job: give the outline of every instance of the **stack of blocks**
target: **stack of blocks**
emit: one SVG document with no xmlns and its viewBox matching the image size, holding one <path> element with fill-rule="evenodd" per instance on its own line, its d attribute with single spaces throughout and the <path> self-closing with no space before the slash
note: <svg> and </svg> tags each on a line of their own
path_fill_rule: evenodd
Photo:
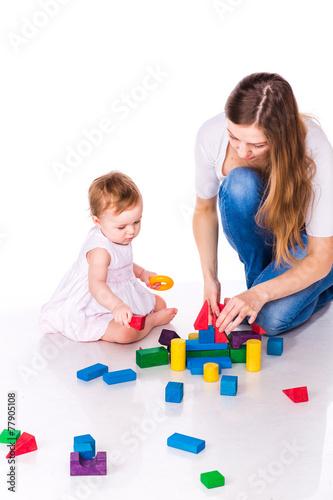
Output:
<svg viewBox="0 0 333 500">
<path fill-rule="evenodd" d="M 107 457 L 106 452 L 98 452 L 96 455 L 95 446 L 95 439 L 89 434 L 74 437 L 74 452 L 71 452 L 70 457 L 70 476 L 77 476 L 100 475 L 106 475 L 107 471 Z"/>
</svg>

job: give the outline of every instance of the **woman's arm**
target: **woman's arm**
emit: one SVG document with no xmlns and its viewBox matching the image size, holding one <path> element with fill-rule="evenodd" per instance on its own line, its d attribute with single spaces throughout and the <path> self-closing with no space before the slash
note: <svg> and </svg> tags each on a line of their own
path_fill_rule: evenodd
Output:
<svg viewBox="0 0 333 500">
<path fill-rule="evenodd" d="M 329 273 L 332 267 L 333 259 L 333 236 L 329 237 L 314 237 L 308 235 L 308 247 L 306 256 L 301 260 L 295 263 L 289 270 L 277 277 L 265 282 L 261 283 L 242 293 L 232 298 L 219 316 L 216 323 L 220 330 L 228 333 L 238 326 L 245 317 L 249 315 L 249 323 L 252 324 L 255 320 L 258 313 L 265 303 L 271 301 L 285 297 L 304 289 L 323 278 Z"/>
<path fill-rule="evenodd" d="M 218 263 L 217 258 L 218 236 L 218 218 L 216 205 L 217 203 L 217 196 L 210 199 L 202 199 L 197 196 L 193 219 L 193 233 L 199 253 L 204 281 L 204 299 L 209 301 L 213 313 L 219 312 L 218 303 L 220 300 L 220 284 L 218 280 Z"/>
<path fill-rule="evenodd" d="M 128 305 L 124 304 L 122 300 L 114 294 L 106 283 L 108 268 L 110 261 L 110 256 L 106 249 L 97 248 L 87 252 L 87 259 L 89 267 L 88 275 L 89 285 L 89 290 L 93 297 L 103 306 L 112 312 L 117 323 L 122 323 L 129 327 L 129 322 L 131 321 L 133 313 L 132 312 Z"/>
</svg>

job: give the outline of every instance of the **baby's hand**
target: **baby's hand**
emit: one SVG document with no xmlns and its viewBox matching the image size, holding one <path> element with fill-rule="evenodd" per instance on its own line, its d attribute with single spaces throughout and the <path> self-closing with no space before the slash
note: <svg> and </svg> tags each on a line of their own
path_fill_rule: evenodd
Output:
<svg viewBox="0 0 333 500">
<path fill-rule="evenodd" d="M 149 278 L 157 275 L 156 273 L 145 270 L 144 270 L 141 275 L 140 278 L 141 281 L 145 283 L 148 288 L 157 289 L 159 288 L 160 284 L 158 283 L 151 285 Z"/>
<path fill-rule="evenodd" d="M 130 326 L 129 324 L 133 316 L 133 314 L 129 306 L 121 301 L 112 311 L 114 318 L 114 319 L 118 324 L 123 325 L 129 328 Z"/>
</svg>

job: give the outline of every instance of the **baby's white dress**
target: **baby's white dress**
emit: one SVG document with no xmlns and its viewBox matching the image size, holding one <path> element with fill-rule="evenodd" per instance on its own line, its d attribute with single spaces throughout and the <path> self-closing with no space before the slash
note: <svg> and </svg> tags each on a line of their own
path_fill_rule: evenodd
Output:
<svg viewBox="0 0 333 500">
<path fill-rule="evenodd" d="M 129 306 L 134 314 L 143 315 L 150 313 L 155 309 L 156 299 L 149 289 L 140 284 L 133 271 L 133 263 L 132 244 L 122 245 L 111 242 L 103 234 L 99 228 L 93 227 L 90 231 L 81 249 L 77 260 L 62 279 L 50 300 L 42 308 L 40 318 L 40 325 L 43 333 L 60 333 L 69 338 L 76 341 L 95 341 L 100 339 L 104 334 L 109 323 L 113 318 L 113 314 L 95 300 L 89 291 L 88 276 L 88 265 L 86 254 L 94 248 L 104 248 L 109 252 L 111 260 L 108 270 L 107 283 L 113 293 Z"/>
</svg>

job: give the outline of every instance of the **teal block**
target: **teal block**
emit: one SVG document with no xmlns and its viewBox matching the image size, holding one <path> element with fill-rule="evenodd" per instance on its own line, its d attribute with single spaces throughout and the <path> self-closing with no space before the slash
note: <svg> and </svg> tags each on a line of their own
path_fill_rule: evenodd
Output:
<svg viewBox="0 0 333 500">
<path fill-rule="evenodd" d="M 98 363 L 83 369 L 77 371 L 77 378 L 78 378 L 85 381 L 89 381 L 93 379 L 97 378 L 101 376 L 108 371 L 108 366 L 104 365 L 100 363 Z"/>
<path fill-rule="evenodd" d="M 220 394 L 223 395 L 227 395 L 234 396 L 237 394 L 238 384 L 238 377 L 236 376 L 222 375 L 221 379 L 220 388 Z"/>
<path fill-rule="evenodd" d="M 281 356 L 283 351 L 283 338 L 280 338 L 270 337 L 267 342 L 267 354 L 270 355 L 276 355 Z"/>
<path fill-rule="evenodd" d="M 85 435 L 75 436 L 74 439 L 74 452 L 77 452 L 76 448 L 78 445 L 87 444 L 87 443 L 91 445 L 93 454 L 93 455 L 92 459 L 95 456 L 96 452 L 95 445 L 95 441 L 93 437 L 89 434 L 87 434 Z"/>
<path fill-rule="evenodd" d="M 197 454 L 205 448 L 205 441 L 201 439 L 195 438 L 185 435 L 177 433 L 172 434 L 167 440 L 167 445 L 171 447 L 186 451 Z"/>
<path fill-rule="evenodd" d="M 215 342 L 215 330 L 213 326 L 212 325 L 208 325 L 208 329 L 206 330 L 199 330 L 199 337 L 198 339 L 199 343 L 204 344 L 214 344 Z"/>
<path fill-rule="evenodd" d="M 105 373 L 103 376 L 103 380 L 109 385 L 110 385 L 131 381 L 136 380 L 137 376 L 136 372 L 134 370 L 130 369 L 125 369 L 123 370 L 116 371 Z"/>
<path fill-rule="evenodd" d="M 209 343 L 205 344 L 201 342 L 199 342 L 199 339 L 188 339 L 190 340 L 186 340 L 186 351 L 190 351 L 209 350 L 224 350 L 228 349 L 228 344 L 226 343 Z"/>
<path fill-rule="evenodd" d="M 184 384 L 179 382 L 173 382 L 169 381 L 165 389 L 165 401 L 168 402 L 180 403 L 182 401 L 184 392 Z"/>
</svg>

